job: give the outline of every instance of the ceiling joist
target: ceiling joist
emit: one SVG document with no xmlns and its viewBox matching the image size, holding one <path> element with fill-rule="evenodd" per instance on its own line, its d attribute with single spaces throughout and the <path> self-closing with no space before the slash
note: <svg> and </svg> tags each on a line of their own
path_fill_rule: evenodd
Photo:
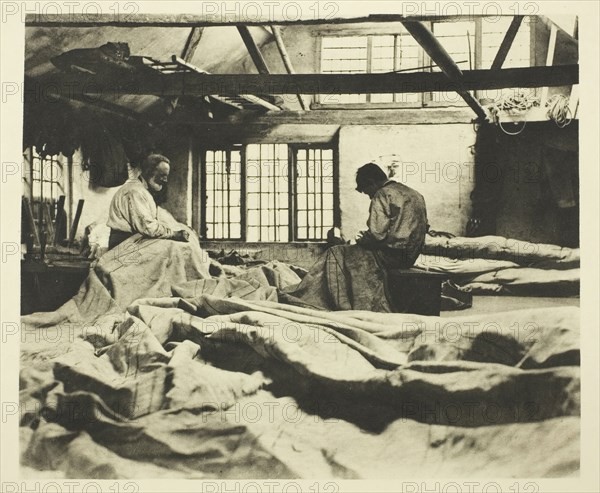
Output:
<svg viewBox="0 0 600 493">
<path fill-rule="evenodd" d="M 324 12 L 322 16 L 317 19 L 314 11 L 307 7 L 304 12 L 299 12 L 295 9 L 294 15 L 279 8 L 280 12 L 265 12 L 257 15 L 253 12 L 247 12 L 245 16 L 241 6 L 238 16 L 233 12 L 208 12 L 204 15 L 184 14 L 128 14 L 124 12 L 119 15 L 111 14 L 72 13 L 66 14 L 37 13 L 27 14 L 25 18 L 25 26 L 56 27 L 94 27 L 105 26 L 128 27 L 185 27 L 236 26 L 306 25 L 373 23 L 384 23 L 410 21 L 441 20 L 455 18 L 457 16 L 445 16 L 436 14 L 408 16 L 400 14 L 375 14 L 360 16 L 341 16 L 335 17 Z"/>
<path fill-rule="evenodd" d="M 328 74 L 211 74 L 187 72 L 183 73 L 155 74 L 150 73 L 128 81 L 121 78 L 113 78 L 63 74 L 41 80 L 32 80 L 25 84 L 25 98 L 39 98 L 49 94 L 62 94 L 69 98 L 69 94 L 143 94 L 161 96 L 180 96 L 184 95 L 201 96 L 209 95 L 236 96 L 242 94 L 341 94 L 364 93 L 406 93 L 458 91 L 559 86 L 579 84 L 579 65 L 567 65 L 515 68 L 496 70 L 475 70 L 463 71 L 460 83 L 450 80 L 443 72 L 415 73 Z"/>
<path fill-rule="evenodd" d="M 236 99 L 232 101 L 231 97 L 227 97 L 219 94 L 211 94 L 210 96 L 214 99 L 234 107 L 237 109 L 244 109 L 243 101 L 241 102 L 238 100 L 244 100 L 249 103 L 260 106 L 272 111 L 281 111 L 281 108 L 257 96 L 249 94 L 235 94 Z M 205 75 L 209 73 L 194 66 L 187 61 L 173 55 L 172 60 L 180 66 L 188 69 L 193 72 Z"/>
</svg>

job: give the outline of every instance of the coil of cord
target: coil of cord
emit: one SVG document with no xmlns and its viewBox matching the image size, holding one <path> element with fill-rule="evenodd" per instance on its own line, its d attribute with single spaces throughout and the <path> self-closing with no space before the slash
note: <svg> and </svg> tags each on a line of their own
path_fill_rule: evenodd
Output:
<svg viewBox="0 0 600 493">
<path fill-rule="evenodd" d="M 554 121 L 559 128 L 563 128 L 571 123 L 572 119 L 572 114 L 569 105 L 569 98 L 562 94 L 557 94 L 549 98 L 546 104 L 548 118 Z"/>
<path fill-rule="evenodd" d="M 488 107 L 496 122 L 500 128 L 505 134 L 513 136 L 521 133 L 524 129 L 526 125 L 526 121 L 523 121 L 520 129 L 515 132 L 509 132 L 504 128 L 500 119 L 500 112 L 505 112 L 511 114 L 520 114 L 524 113 L 535 106 L 539 106 L 539 98 L 521 92 L 514 95 L 503 97 Z"/>
</svg>

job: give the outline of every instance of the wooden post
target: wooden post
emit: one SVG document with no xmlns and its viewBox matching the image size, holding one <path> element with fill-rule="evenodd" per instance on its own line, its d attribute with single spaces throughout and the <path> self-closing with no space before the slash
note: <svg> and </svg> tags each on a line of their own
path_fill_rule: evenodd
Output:
<svg viewBox="0 0 600 493">
<path fill-rule="evenodd" d="M 68 245 L 70 247 L 74 241 L 76 233 L 80 219 L 84 203 L 84 199 L 79 199 L 74 219 L 71 228 L 69 236 Z"/>
<path fill-rule="evenodd" d="M 29 230 L 29 234 L 35 242 L 33 243 L 39 246 L 41 245 L 40 238 L 37 228 L 35 224 L 35 220 L 29 199 L 26 197 L 22 197 L 22 212 L 26 218 Z"/>
<path fill-rule="evenodd" d="M 45 230 L 47 233 L 47 244 L 54 244 L 55 240 L 55 233 L 54 222 L 52 218 L 51 209 L 51 205 L 48 203 L 43 203 L 43 213 L 45 226 Z"/>
<path fill-rule="evenodd" d="M 551 25 L 546 62 L 546 66 L 553 66 L 554 55 L 556 44 L 557 34 L 558 30 L 556 24 L 552 23 Z M 544 86 L 542 89 L 540 99 L 540 106 L 542 109 L 544 108 L 548 98 L 548 86 Z"/>
<path fill-rule="evenodd" d="M 61 195 L 58 200 L 54 228 L 54 240 L 53 242 L 55 246 L 59 244 L 61 240 L 63 240 L 62 232 L 65 227 L 66 218 L 65 207 L 64 209 L 65 201 L 65 196 Z"/>
</svg>

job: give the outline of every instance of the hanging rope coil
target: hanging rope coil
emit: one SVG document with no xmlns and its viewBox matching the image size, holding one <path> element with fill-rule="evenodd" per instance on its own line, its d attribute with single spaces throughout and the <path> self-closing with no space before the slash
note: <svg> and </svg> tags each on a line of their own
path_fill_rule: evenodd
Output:
<svg viewBox="0 0 600 493">
<path fill-rule="evenodd" d="M 549 98 L 546 104 L 548 118 L 554 121 L 559 128 L 563 128 L 571 123 L 572 119 L 572 114 L 569 105 L 569 98 L 562 94 L 557 94 Z"/>
<path fill-rule="evenodd" d="M 524 92 L 520 92 L 513 95 L 501 97 L 491 105 L 488 108 L 496 123 L 505 134 L 513 136 L 521 133 L 524 129 L 526 125 L 526 121 L 523 121 L 520 129 L 515 132 L 508 132 L 503 126 L 500 120 L 500 115 L 502 111 L 510 115 L 517 115 L 525 113 L 534 107 L 539 106 L 540 102 L 539 98 Z"/>
</svg>

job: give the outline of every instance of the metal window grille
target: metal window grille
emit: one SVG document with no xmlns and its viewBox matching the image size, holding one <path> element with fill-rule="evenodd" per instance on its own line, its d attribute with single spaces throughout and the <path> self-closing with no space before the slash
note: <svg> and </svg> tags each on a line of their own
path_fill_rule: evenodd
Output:
<svg viewBox="0 0 600 493">
<path fill-rule="evenodd" d="M 203 164 L 204 192 L 204 208 L 202 216 L 203 220 L 202 230 L 206 239 L 242 239 L 242 189 L 243 183 L 241 149 L 231 150 L 206 150 Z"/>
<path fill-rule="evenodd" d="M 507 17 L 486 18 L 482 18 L 481 68 L 490 68 L 500 45 L 513 18 L 506 16 Z M 530 17 L 525 17 L 521 23 L 514 40 L 503 64 L 501 68 L 529 67 L 531 63 L 530 41 L 531 33 Z M 508 95 L 512 95 L 516 92 L 523 91 L 531 91 L 536 92 L 534 88 L 521 89 L 517 88 L 504 88 L 506 89 L 484 90 L 477 91 L 478 97 L 484 99 L 495 100 Z"/>
<path fill-rule="evenodd" d="M 334 35 L 324 34 L 320 35 L 320 72 L 325 73 L 372 73 L 398 71 L 409 71 L 427 69 L 434 71 L 440 70 L 430 59 L 416 41 L 402 28 L 398 28 L 398 33 L 346 35 L 338 32 Z M 496 16 L 488 18 L 484 17 L 466 21 L 449 20 L 427 23 L 438 40 L 462 70 L 489 68 L 512 19 L 512 16 Z M 324 105 L 347 104 L 391 104 L 395 103 L 412 104 L 458 105 L 462 106 L 466 104 L 458 94 L 451 91 L 432 93 L 364 94 L 319 94 L 319 103 Z M 529 18 L 527 16 L 520 25 L 519 30 L 503 66 L 507 68 L 531 65 L 531 31 Z M 477 98 L 496 99 L 516 89 L 477 91 Z"/>
<path fill-rule="evenodd" d="M 200 187 L 202 194 L 200 225 L 204 238 L 211 240 L 243 240 L 254 242 L 318 241 L 326 240 L 327 231 L 334 226 L 338 213 L 337 171 L 334 150 L 317 146 L 276 144 L 251 144 L 233 149 L 205 151 L 201 164 Z"/>
<path fill-rule="evenodd" d="M 57 200 L 60 195 L 65 195 L 64 182 L 64 167 L 59 155 L 55 155 L 43 157 L 38 154 L 35 150 L 31 150 L 31 187 L 32 209 L 38 225 L 40 225 L 45 221 L 56 219 L 56 210 Z M 48 211 L 50 217 L 46 217 Z"/>
<path fill-rule="evenodd" d="M 446 22 L 436 22 L 432 24 L 432 31 L 436 38 L 461 70 L 468 70 L 476 68 L 476 55 L 475 51 L 476 43 L 475 37 L 476 31 L 475 21 L 450 21 Z M 431 93 L 431 100 L 435 103 L 446 103 L 452 105 L 464 106 L 466 103 L 456 91 L 441 91 Z M 437 65 L 433 64 L 431 71 L 436 72 L 442 71 Z"/>
<path fill-rule="evenodd" d="M 487 18 L 482 18 L 482 68 L 490 68 L 500 45 L 507 31 L 512 20 L 510 16 Z M 526 67 L 530 66 L 530 19 L 526 17 L 521 23 L 507 56 L 502 66 L 504 68 Z"/>
<path fill-rule="evenodd" d="M 290 195 L 289 164 L 288 146 L 284 144 L 251 144 L 246 147 L 246 185 L 247 207 L 247 240 L 261 242 L 270 241 L 283 242 L 291 240 L 289 222 Z"/>
<path fill-rule="evenodd" d="M 421 63 L 420 45 L 404 30 L 398 34 L 382 35 L 335 36 L 322 36 L 321 41 L 321 73 L 376 73 L 398 71 L 410 71 L 419 67 Z M 320 102 L 326 104 L 406 102 L 420 102 L 420 94 L 400 93 L 398 94 L 333 94 L 320 96 Z"/>
<path fill-rule="evenodd" d="M 334 226 L 335 180 L 334 158 L 332 149 L 310 148 L 299 148 L 295 150 L 296 188 L 295 198 L 296 228 L 297 239 L 302 241 L 319 240 L 325 240 L 328 230 Z"/>
</svg>

